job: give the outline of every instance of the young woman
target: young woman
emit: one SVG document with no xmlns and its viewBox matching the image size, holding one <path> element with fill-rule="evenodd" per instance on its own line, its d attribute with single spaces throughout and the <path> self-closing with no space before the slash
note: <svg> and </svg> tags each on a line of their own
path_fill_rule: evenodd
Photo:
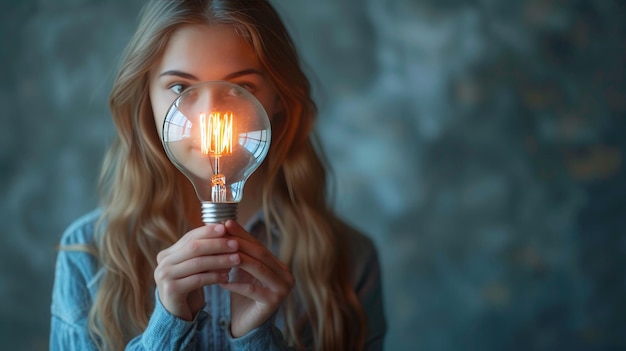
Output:
<svg viewBox="0 0 626 351">
<path fill-rule="evenodd" d="M 51 350 L 60 350 L 381 350 L 386 329 L 382 303 L 380 273 L 376 251 L 371 241 L 340 221 L 327 205 L 325 171 L 312 132 L 316 111 L 310 96 L 309 82 L 301 70 L 292 41 L 278 15 L 266 0 L 154 0 L 145 5 L 138 29 L 127 48 L 111 94 L 110 105 L 118 135 L 107 156 L 102 170 L 102 207 L 76 220 L 62 236 L 52 300 Z M 264 106 L 272 123 L 272 142 L 267 159 L 247 182 L 237 221 L 208 225 L 201 222 L 200 205 L 191 184 L 167 159 L 159 135 L 166 112 L 173 100 L 189 86 L 206 81 L 227 81 L 247 88 Z M 229 280 L 229 271 L 236 267 L 240 274 Z"/>
</svg>

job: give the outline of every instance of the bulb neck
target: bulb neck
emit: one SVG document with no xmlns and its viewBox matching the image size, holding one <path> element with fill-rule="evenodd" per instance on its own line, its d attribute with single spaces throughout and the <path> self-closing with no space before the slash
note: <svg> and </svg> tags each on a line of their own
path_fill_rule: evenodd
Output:
<svg viewBox="0 0 626 351">
<path fill-rule="evenodd" d="M 237 220 L 237 213 L 238 203 L 219 203 L 206 201 L 202 201 L 202 219 L 205 224 L 218 223 L 223 223 L 230 219 Z"/>
</svg>

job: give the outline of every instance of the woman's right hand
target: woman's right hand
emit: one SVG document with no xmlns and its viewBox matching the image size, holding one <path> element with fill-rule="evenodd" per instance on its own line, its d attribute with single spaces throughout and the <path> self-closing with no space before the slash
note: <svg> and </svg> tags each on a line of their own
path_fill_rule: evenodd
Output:
<svg viewBox="0 0 626 351">
<path fill-rule="evenodd" d="M 191 321 L 204 304 L 203 286 L 228 282 L 228 274 L 231 268 L 238 265 L 240 261 L 239 255 L 235 253 L 238 249 L 238 242 L 226 235 L 226 230 L 223 224 L 207 225 L 189 231 L 174 244 L 157 255 L 157 266 L 154 272 L 158 293 L 161 303 L 170 313 L 184 320 Z"/>
</svg>

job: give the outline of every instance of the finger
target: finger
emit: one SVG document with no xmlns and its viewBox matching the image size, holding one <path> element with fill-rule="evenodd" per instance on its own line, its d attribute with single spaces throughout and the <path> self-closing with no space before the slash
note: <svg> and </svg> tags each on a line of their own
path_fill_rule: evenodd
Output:
<svg viewBox="0 0 626 351">
<path fill-rule="evenodd" d="M 234 238 L 224 237 L 222 238 L 202 239 L 198 239 L 191 241 L 174 251 L 166 257 L 163 258 L 159 264 L 170 265 L 175 265 L 193 258 L 204 256 L 208 256 L 236 252 L 239 248 L 239 243 Z"/>
<path fill-rule="evenodd" d="M 226 231 L 231 235 L 245 240 L 250 242 L 257 243 L 262 245 L 260 241 L 259 241 L 253 236 L 244 229 L 240 224 L 233 220 L 227 220 L 224 224 Z"/>
<path fill-rule="evenodd" d="M 273 271 L 277 274 L 281 274 L 289 270 L 287 266 L 281 261 L 272 254 L 266 247 L 259 243 L 254 243 L 244 240 L 237 239 L 239 247 L 239 251 L 253 258 L 258 261 L 262 262 L 266 265 Z"/>
<path fill-rule="evenodd" d="M 233 293 L 238 294 L 265 305 L 273 306 L 273 308 L 280 304 L 283 299 L 290 293 L 292 286 L 278 292 L 259 285 L 248 283 L 220 283 L 219 286 Z"/>
<path fill-rule="evenodd" d="M 175 243 L 169 247 L 161 251 L 157 256 L 157 264 L 166 257 L 179 250 L 183 246 L 187 244 L 188 242 L 199 239 L 206 239 L 222 237 L 226 232 L 226 227 L 222 224 L 213 224 L 209 225 L 205 225 L 191 230 L 184 235 Z"/>
<path fill-rule="evenodd" d="M 244 239 L 239 241 L 241 247 L 244 252 L 253 257 L 264 262 L 270 263 L 273 269 L 278 273 L 281 271 L 288 271 L 288 266 L 274 256 L 262 243 L 249 233 L 240 225 L 236 221 L 228 220 L 225 224 L 226 229 L 229 234 L 237 238 Z M 247 242 L 253 244 L 251 245 L 245 243 Z"/>
<path fill-rule="evenodd" d="M 181 246 L 185 245 L 189 242 L 199 239 L 208 239 L 222 237 L 226 232 L 226 227 L 222 224 L 208 224 L 191 230 L 184 235 L 173 245 L 170 247 L 174 250 Z"/>
<path fill-rule="evenodd" d="M 239 254 L 241 261 L 238 266 L 238 268 L 242 269 L 250 274 L 264 286 L 276 292 L 287 294 L 292 288 L 294 281 L 293 277 L 289 271 L 282 271 L 276 272 L 262 262 L 240 251 Z"/>
<path fill-rule="evenodd" d="M 180 279 L 197 274 L 215 271 L 228 273 L 231 268 L 237 266 L 240 262 L 240 254 L 236 253 L 232 254 L 204 256 L 195 257 L 175 265 L 167 266 L 158 266 L 155 270 L 155 280 L 160 281 L 173 280 Z"/>
<path fill-rule="evenodd" d="M 285 277 L 288 282 L 293 279 L 288 267 L 271 253 L 264 245 L 249 233 L 240 225 L 235 221 L 229 220 L 224 224 L 229 235 L 236 237 L 240 247 L 239 251 L 242 253 L 242 263 L 251 261 L 243 258 L 247 256 L 251 258 L 262 266 L 266 266 L 277 276 Z M 258 268 L 255 270 L 260 273 L 264 269 Z M 256 266 L 258 264 L 250 263 Z"/>
<path fill-rule="evenodd" d="M 220 283 L 219 286 L 233 293 L 235 293 L 246 297 L 254 301 L 269 305 L 275 305 L 280 303 L 281 299 L 274 293 L 270 290 L 261 286 L 253 284 L 245 283 Z"/>
<path fill-rule="evenodd" d="M 228 280 L 228 273 L 222 272 L 206 272 L 202 273 L 196 274 L 179 279 L 166 281 L 162 285 L 162 289 L 158 290 L 161 291 L 169 296 L 176 295 L 182 295 L 203 287 L 209 285 L 227 282 Z"/>
</svg>

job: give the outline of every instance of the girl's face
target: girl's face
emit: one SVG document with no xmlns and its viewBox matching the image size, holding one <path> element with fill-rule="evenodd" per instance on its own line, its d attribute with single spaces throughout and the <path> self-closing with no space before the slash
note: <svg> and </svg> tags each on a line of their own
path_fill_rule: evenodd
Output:
<svg viewBox="0 0 626 351">
<path fill-rule="evenodd" d="M 261 102 L 270 118 L 280 110 L 280 100 L 271 82 L 264 71 L 251 45 L 235 31 L 234 27 L 223 25 L 212 26 L 198 25 L 190 25 L 182 27 L 173 33 L 164 52 L 163 56 L 150 73 L 149 92 L 156 125 L 159 135 L 168 109 L 179 93 L 189 86 L 198 82 L 223 80 L 240 85 L 249 90 Z"/>
</svg>

